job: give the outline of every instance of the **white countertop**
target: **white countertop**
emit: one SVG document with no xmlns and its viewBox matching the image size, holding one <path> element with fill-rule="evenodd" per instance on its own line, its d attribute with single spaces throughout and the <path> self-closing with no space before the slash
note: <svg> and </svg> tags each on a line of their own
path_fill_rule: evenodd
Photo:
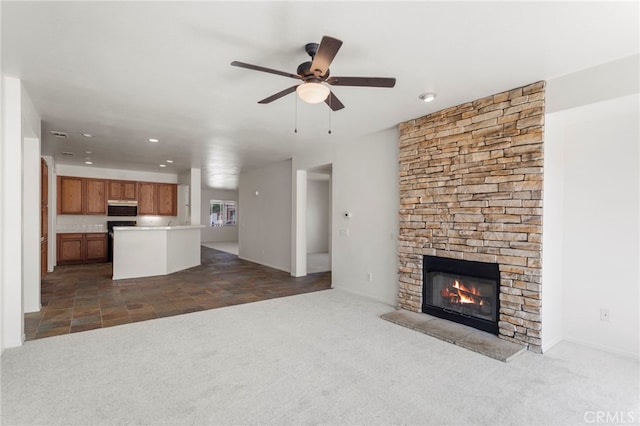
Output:
<svg viewBox="0 0 640 426">
<path fill-rule="evenodd" d="M 205 228 L 205 225 L 173 225 L 171 226 L 128 226 L 130 227 L 124 226 L 120 227 L 118 226 L 113 228 L 114 231 L 149 231 L 166 230 L 168 231 L 175 230 L 196 229 Z"/>
<path fill-rule="evenodd" d="M 58 234 L 62 234 L 81 233 L 107 233 L 107 230 L 81 230 L 57 229 L 56 232 Z"/>
</svg>

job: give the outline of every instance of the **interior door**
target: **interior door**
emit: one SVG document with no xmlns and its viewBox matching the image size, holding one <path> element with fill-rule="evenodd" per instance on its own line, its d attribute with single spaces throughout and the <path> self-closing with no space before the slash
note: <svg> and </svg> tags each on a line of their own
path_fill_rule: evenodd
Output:
<svg viewBox="0 0 640 426">
<path fill-rule="evenodd" d="M 41 157 L 41 215 L 41 245 L 40 249 L 41 267 L 41 278 L 46 275 L 48 268 L 48 167 L 46 162 Z"/>
</svg>

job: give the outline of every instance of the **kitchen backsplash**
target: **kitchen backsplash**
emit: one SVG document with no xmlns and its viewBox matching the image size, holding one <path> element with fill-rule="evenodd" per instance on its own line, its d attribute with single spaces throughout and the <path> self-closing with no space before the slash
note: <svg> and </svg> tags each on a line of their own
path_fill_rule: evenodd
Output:
<svg viewBox="0 0 640 426">
<path fill-rule="evenodd" d="M 127 217 L 101 216 L 99 215 L 57 215 L 56 220 L 56 230 L 70 232 L 100 232 L 107 229 L 107 221 L 135 220 L 139 226 L 167 226 L 170 221 L 172 225 L 177 225 L 177 217 L 159 216 L 147 216 Z"/>
</svg>

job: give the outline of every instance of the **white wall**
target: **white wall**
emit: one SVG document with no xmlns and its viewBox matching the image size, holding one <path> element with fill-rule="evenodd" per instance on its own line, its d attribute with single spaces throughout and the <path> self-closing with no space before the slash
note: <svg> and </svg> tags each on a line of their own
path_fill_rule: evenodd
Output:
<svg viewBox="0 0 640 426">
<path fill-rule="evenodd" d="M 5 102 L 4 78 L 4 74 L 0 74 L 0 310 L 4 311 L 4 297 L 5 287 L 4 272 L 4 257 L 4 222 L 4 208 L 1 206 L 6 205 L 6 199 L 4 191 L 4 171 L 5 156 L 4 152 L 5 140 L 5 136 L 4 132 L 5 126 L 5 110 L 4 106 Z M 4 316 L 4 313 L 0 311 L 0 356 L 5 348 Z M 1 53 L 0 56 L 0 71 L 3 70 L 2 65 Z M 0 4 L 0 22 L 2 22 L 1 17 L 2 6 Z M 2 31 L 0 31 L 0 47 L 1 45 L 1 35 Z"/>
<path fill-rule="evenodd" d="M 41 183 L 40 140 L 36 138 L 23 138 L 23 242 L 22 246 L 23 266 L 23 296 L 24 312 L 37 312 L 41 309 L 40 268 L 35 268 L 32 259 L 37 259 L 40 266 L 40 245 L 41 225 L 40 221 L 41 203 L 40 195 Z M 29 214 L 36 211 L 38 214 Z"/>
<path fill-rule="evenodd" d="M 358 140 L 350 141 L 338 140 L 330 147 L 315 151 L 311 150 L 294 156 L 292 176 L 296 175 L 297 171 L 311 169 L 332 163 L 332 286 L 370 297 L 395 307 L 397 298 L 397 241 L 399 204 L 398 171 L 398 129 L 394 128 Z M 306 244 L 300 247 L 294 235 L 292 239 L 293 248 L 292 265 L 296 265 L 299 258 L 306 255 Z M 344 212 L 352 212 L 352 218 L 344 218 Z M 294 217 L 292 229 L 296 229 L 298 217 Z M 367 280 L 368 271 L 372 274 L 372 281 Z M 293 200 L 294 213 L 299 205 Z M 297 194 L 297 187 L 293 187 L 293 194 Z"/>
<path fill-rule="evenodd" d="M 42 156 L 47 164 L 48 168 L 48 233 L 48 263 L 47 268 L 48 272 L 52 272 L 56 262 L 56 236 L 55 232 L 56 226 L 56 213 L 57 197 L 55 181 L 56 181 L 54 172 L 55 168 L 55 164 L 54 159 L 50 156 Z"/>
<path fill-rule="evenodd" d="M 15 193 L 7 193 L 6 179 L 12 177 L 7 172 L 5 166 L 7 159 L 7 120 L 11 117 L 5 117 L 6 113 L 6 109 L 5 104 L 9 103 L 10 99 L 6 95 L 4 74 L 0 74 L 0 182 L 0 311 L 0 355 L 8 344 L 10 331 L 5 329 L 5 317 L 8 321 L 12 321 L 8 311 L 8 300 L 15 302 L 10 299 L 10 294 L 5 294 L 10 292 L 6 262 L 12 260 L 6 255 L 5 248 L 5 242 L 7 238 L 5 230 L 7 221 L 5 212 L 7 204 L 15 198 Z M 0 17 L 2 7 L 0 4 Z M 0 65 L 2 55 L 0 53 Z"/>
<path fill-rule="evenodd" d="M 22 200 L 23 204 L 22 231 L 23 303 L 24 312 L 36 312 L 40 310 L 40 230 L 41 226 L 40 215 L 41 198 L 40 191 L 41 181 L 40 177 L 41 167 L 40 155 L 41 119 L 24 87 L 21 86 L 22 166 Z"/>
<path fill-rule="evenodd" d="M 307 219 L 306 223 L 307 233 L 307 253 L 325 253 L 329 252 L 329 243 L 330 235 L 329 231 L 330 217 L 330 187 L 328 179 L 321 180 L 313 177 L 314 174 L 309 172 L 307 184 Z M 323 176 L 328 178 L 328 174 Z"/>
<path fill-rule="evenodd" d="M 564 338 L 563 303 L 563 266 L 564 226 L 563 219 L 564 177 L 564 153 L 563 144 L 558 140 L 556 135 L 563 134 L 554 114 L 545 116 L 544 169 L 543 205 L 542 274 L 542 333 L 542 351 L 545 352 Z"/>
<path fill-rule="evenodd" d="M 548 81 L 546 91 L 546 113 L 548 114 L 580 106 L 622 97 L 640 91 L 640 80 L 638 76 L 640 72 L 640 53 L 631 56 L 552 79 Z"/>
<path fill-rule="evenodd" d="M 191 224 L 191 170 L 186 171 L 178 174 L 178 178 L 177 183 L 178 183 L 177 194 L 177 223 L 182 224 Z"/>
<path fill-rule="evenodd" d="M 238 241 L 238 225 L 234 226 L 211 227 L 209 222 L 210 215 L 209 213 L 211 200 L 219 200 L 238 201 L 238 191 L 231 190 L 215 189 L 208 188 L 201 191 L 201 212 L 202 224 L 206 226 L 201 231 L 201 242 L 233 242 Z M 237 203 L 238 213 L 240 210 L 239 202 Z"/>
<path fill-rule="evenodd" d="M 254 262 L 289 272 L 291 267 L 291 161 L 287 160 L 241 174 L 239 181 L 239 202 L 238 221 L 239 257 Z"/>
<path fill-rule="evenodd" d="M 0 226 L 2 237 L 0 280 L 0 290 L 2 302 L 1 312 L 2 320 L 1 345 L 2 349 L 21 345 L 23 340 L 23 309 L 24 271 L 40 270 L 39 245 L 39 193 L 25 195 L 23 189 L 24 173 L 31 172 L 30 168 L 31 160 L 36 157 L 39 165 L 39 144 L 40 132 L 40 119 L 20 81 L 14 78 L 2 76 L 2 111 L 3 123 L 1 164 L 0 171 L 2 184 L 0 210 Z M 27 170 L 23 171 L 24 151 L 24 141 L 27 137 Z M 35 199 L 38 209 L 24 210 L 24 203 L 30 206 Z M 33 279 L 26 290 L 30 295 L 33 291 Z M 32 255 L 31 251 L 37 244 L 38 252 Z M 33 227 L 38 230 L 37 235 L 29 230 Z M 39 176 L 39 166 L 35 176 Z M 25 227 L 29 228 L 25 235 Z M 37 283 L 39 289 L 39 279 Z"/>
<path fill-rule="evenodd" d="M 577 342 L 607 350 L 636 357 L 640 356 L 639 345 L 640 277 L 638 266 L 640 251 L 639 245 L 640 191 L 639 105 L 640 97 L 636 94 L 550 114 L 545 137 L 545 163 L 558 162 L 553 172 L 563 188 L 562 206 L 557 196 L 545 200 L 546 219 L 554 213 L 553 221 L 561 221 L 561 237 L 554 242 L 551 235 L 546 236 L 545 253 L 560 251 L 562 266 L 542 286 L 562 286 L 563 335 L 566 340 Z M 600 320 L 600 309 L 610 310 L 610 319 L 607 323 Z M 543 318 L 543 334 L 546 329 L 546 318 Z M 547 266 L 548 255 L 545 255 L 543 265 Z"/>
<path fill-rule="evenodd" d="M 201 168 L 191 168 L 190 171 L 190 222 L 193 225 L 197 225 L 202 224 L 201 211 Z"/>
<path fill-rule="evenodd" d="M 195 224 L 205 224 L 201 215 L 201 168 L 193 168 L 181 173 L 177 176 L 178 190 L 178 215 L 177 220 L 182 223 Z M 187 185 L 186 193 L 188 194 L 188 200 L 181 200 L 182 190 L 179 185 Z M 184 214 L 188 216 L 186 218 Z"/>
<path fill-rule="evenodd" d="M 40 310 L 40 229 L 41 225 L 40 216 L 40 188 L 41 184 L 40 175 L 40 153 L 41 119 L 24 87 L 21 87 L 22 159 L 22 192 L 23 212 L 22 233 L 23 241 L 22 246 L 23 266 L 23 306 L 25 312 L 36 312 Z M 38 268 L 34 268 L 35 262 Z"/>
</svg>

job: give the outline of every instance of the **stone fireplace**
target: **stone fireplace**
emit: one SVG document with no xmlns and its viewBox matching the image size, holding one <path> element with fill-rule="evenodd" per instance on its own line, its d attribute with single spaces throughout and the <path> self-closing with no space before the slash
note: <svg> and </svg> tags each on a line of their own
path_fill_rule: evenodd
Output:
<svg viewBox="0 0 640 426">
<path fill-rule="evenodd" d="M 463 324 L 498 335 L 499 301 L 500 275 L 498 264 L 431 256 L 423 256 L 423 283 L 422 312 Z"/>
<path fill-rule="evenodd" d="M 400 224 L 399 241 L 399 307 L 414 312 L 423 312 L 424 258 L 439 258 L 496 264 L 499 271 L 497 333 L 500 338 L 522 344 L 537 352 L 541 352 L 541 269 L 543 158 L 545 82 L 537 82 L 532 84 L 456 106 L 416 119 L 401 123 L 399 143 Z M 438 290 L 441 299 L 452 305 L 461 294 L 451 279 Z M 486 306 L 473 308 L 482 314 L 488 310 Z M 467 309 L 458 301 L 458 310 Z"/>
</svg>

